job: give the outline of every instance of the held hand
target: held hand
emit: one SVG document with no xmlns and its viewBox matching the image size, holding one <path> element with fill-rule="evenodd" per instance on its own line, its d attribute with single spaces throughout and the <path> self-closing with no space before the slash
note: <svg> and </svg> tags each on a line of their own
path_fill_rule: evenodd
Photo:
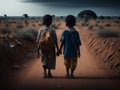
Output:
<svg viewBox="0 0 120 90">
<path fill-rule="evenodd" d="M 62 52 L 63 51 L 59 50 L 59 54 L 62 54 Z"/>
<path fill-rule="evenodd" d="M 61 55 L 59 53 L 59 49 L 56 54 L 57 54 L 57 56 Z"/>
<path fill-rule="evenodd" d="M 62 51 L 60 50 L 57 51 L 57 55 L 58 57 L 61 53 L 62 55 Z"/>
</svg>

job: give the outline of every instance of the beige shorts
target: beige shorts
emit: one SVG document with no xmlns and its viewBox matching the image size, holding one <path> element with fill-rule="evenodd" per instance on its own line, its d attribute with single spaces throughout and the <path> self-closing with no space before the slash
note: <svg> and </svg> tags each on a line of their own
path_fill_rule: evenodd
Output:
<svg viewBox="0 0 120 90">
<path fill-rule="evenodd" d="M 64 58 L 64 63 L 66 67 L 66 68 L 70 68 L 71 70 L 75 70 L 77 66 L 77 58 Z"/>
</svg>

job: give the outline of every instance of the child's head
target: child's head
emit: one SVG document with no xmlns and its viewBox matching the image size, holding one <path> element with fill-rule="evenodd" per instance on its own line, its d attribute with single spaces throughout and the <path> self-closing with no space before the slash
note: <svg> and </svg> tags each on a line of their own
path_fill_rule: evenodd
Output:
<svg viewBox="0 0 120 90">
<path fill-rule="evenodd" d="M 76 18 L 72 15 L 68 15 L 65 20 L 66 22 L 66 26 L 71 27 L 75 26 L 76 22 Z"/>
<path fill-rule="evenodd" d="M 43 19 L 43 25 L 45 25 L 49 27 L 52 23 L 52 16 L 48 14 L 44 16 Z"/>
</svg>

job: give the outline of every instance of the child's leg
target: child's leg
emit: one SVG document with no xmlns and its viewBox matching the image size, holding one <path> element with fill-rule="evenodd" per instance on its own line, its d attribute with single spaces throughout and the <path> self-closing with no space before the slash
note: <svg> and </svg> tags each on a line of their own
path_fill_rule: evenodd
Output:
<svg viewBox="0 0 120 90">
<path fill-rule="evenodd" d="M 48 73 L 51 73 L 51 69 L 48 69 Z"/>
<path fill-rule="evenodd" d="M 49 67 L 48 72 L 48 77 L 51 78 L 52 78 L 51 69 Z"/>
<path fill-rule="evenodd" d="M 69 72 L 71 60 L 69 59 L 65 59 L 64 63 L 66 68 L 66 77 L 69 78 L 70 78 Z"/>
<path fill-rule="evenodd" d="M 77 66 L 77 59 L 72 59 L 71 64 L 71 78 L 74 78 L 74 72 Z"/>
<path fill-rule="evenodd" d="M 43 66 L 44 72 L 46 72 L 46 68 L 47 67 Z"/>
<path fill-rule="evenodd" d="M 48 78 L 52 78 L 51 69 L 49 67 L 48 72 Z"/>
<path fill-rule="evenodd" d="M 46 66 L 43 66 L 43 70 L 44 70 L 43 74 L 43 78 L 46 78 L 47 76 L 46 68 L 47 70 Z"/>
<path fill-rule="evenodd" d="M 66 67 L 66 70 L 68 76 L 69 74 L 69 68 Z"/>
</svg>

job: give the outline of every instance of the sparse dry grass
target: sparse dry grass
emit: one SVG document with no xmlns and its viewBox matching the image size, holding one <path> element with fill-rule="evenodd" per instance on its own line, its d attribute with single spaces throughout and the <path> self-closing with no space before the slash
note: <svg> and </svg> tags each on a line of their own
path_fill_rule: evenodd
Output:
<svg viewBox="0 0 120 90">
<path fill-rule="evenodd" d="M 98 29 L 100 30 L 96 30 L 96 35 L 99 37 L 107 37 L 105 38 L 110 37 L 119 37 L 120 36 L 120 32 L 114 30 L 110 30 Z"/>
<path fill-rule="evenodd" d="M 32 40 L 36 39 L 37 35 L 37 31 L 33 28 L 25 28 L 21 29 L 18 29 L 14 30 L 16 35 L 21 38 L 24 39 L 28 40 Z"/>
<path fill-rule="evenodd" d="M 11 31 L 8 27 L 5 27 L 0 29 L 0 33 L 5 34 L 6 34 L 9 33 L 7 34 L 11 33 Z"/>
</svg>

